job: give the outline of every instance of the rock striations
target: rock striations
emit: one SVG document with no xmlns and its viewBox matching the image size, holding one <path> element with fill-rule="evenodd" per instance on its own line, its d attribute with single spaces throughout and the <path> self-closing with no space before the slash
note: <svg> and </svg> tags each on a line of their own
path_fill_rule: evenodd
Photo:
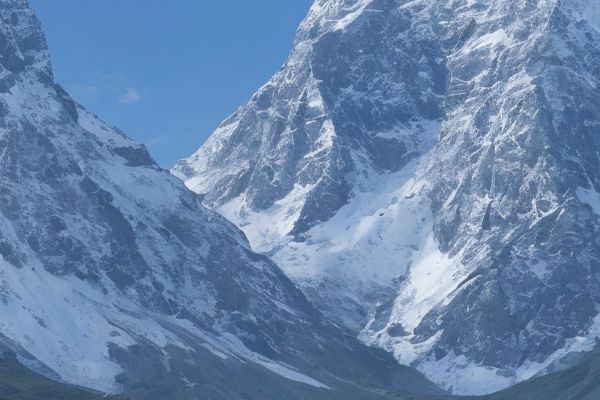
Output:
<svg viewBox="0 0 600 400">
<path fill-rule="evenodd" d="M 245 105 L 228 118 L 193 156 L 179 162 L 172 171 L 211 206 L 241 227 L 256 250 L 270 255 L 326 316 L 356 332 L 366 343 L 388 349 L 401 363 L 416 366 L 432 380 L 457 394 L 490 392 L 547 371 L 564 367 L 575 353 L 594 349 L 600 332 L 600 116 L 600 5 L 584 0 L 317 0 L 299 29 L 291 55 L 279 72 Z"/>
<path fill-rule="evenodd" d="M 199 198 L 170 173 L 159 168 L 145 149 L 74 102 L 53 79 L 47 46 L 39 22 L 25 0 L 0 0 L 0 359 L 12 354 L 23 364 L 52 379 L 109 393 L 123 393 L 134 399 L 195 399 L 336 398 L 385 399 L 389 393 L 440 391 L 415 370 L 399 366 L 388 353 L 369 348 L 326 321 L 276 265 L 266 257 L 252 252 L 244 234 L 220 215 L 203 207 Z"/>
</svg>

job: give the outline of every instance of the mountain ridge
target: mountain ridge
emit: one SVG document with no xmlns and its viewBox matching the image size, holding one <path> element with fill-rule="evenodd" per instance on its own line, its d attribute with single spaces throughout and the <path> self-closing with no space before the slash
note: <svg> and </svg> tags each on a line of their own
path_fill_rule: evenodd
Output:
<svg viewBox="0 0 600 400">
<path fill-rule="evenodd" d="M 251 250 L 244 234 L 219 214 L 202 206 L 200 198 L 152 160 L 146 149 L 75 102 L 54 80 L 42 27 L 26 0 L 0 0 L 0 245 L 0 352 L 14 352 L 22 364 L 48 378 L 110 394 L 124 393 L 134 400 L 210 397 L 217 399 L 246 399 L 272 397 L 329 399 L 339 397 L 370 399 L 389 399 L 389 391 L 439 393 L 439 389 L 415 370 L 397 365 L 387 353 L 369 348 L 327 321 L 270 259 Z"/>
<path fill-rule="evenodd" d="M 593 350 L 597 334 L 598 242 L 597 152 L 598 101 L 594 90 L 599 84 L 598 9 L 584 1 L 384 1 L 316 1 L 302 25 L 287 64 L 247 104 L 226 120 L 195 154 L 174 166 L 173 173 L 246 233 L 255 250 L 269 254 L 330 319 L 357 332 L 365 343 L 386 348 L 402 363 L 415 366 L 441 386 L 458 394 L 490 393 L 549 369 L 563 367 L 570 354 Z"/>
</svg>

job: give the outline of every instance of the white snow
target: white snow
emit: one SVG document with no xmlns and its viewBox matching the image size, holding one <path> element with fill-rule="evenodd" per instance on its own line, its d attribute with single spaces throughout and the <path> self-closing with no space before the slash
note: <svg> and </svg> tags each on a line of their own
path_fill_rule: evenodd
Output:
<svg viewBox="0 0 600 400">
<path fill-rule="evenodd" d="M 411 364 L 422 372 L 435 383 L 456 395 L 486 394 L 495 392 L 538 375 L 567 368 L 573 365 L 563 363 L 563 358 L 569 354 L 590 352 L 596 348 L 596 338 L 600 337 L 600 314 L 595 318 L 590 330 L 576 337 L 567 340 L 566 345 L 552 354 L 547 359 L 540 363 L 528 361 L 516 369 L 509 368 L 504 370 L 480 365 L 469 360 L 465 356 L 449 353 L 442 360 L 426 359 L 419 359 L 419 355 L 427 352 L 436 339 L 435 335 L 427 341 L 416 345 L 403 338 L 388 338 L 386 343 L 385 335 L 378 339 L 371 335 L 362 337 L 369 344 L 378 345 L 391 351 L 402 364 Z"/>
<path fill-rule="evenodd" d="M 429 311 L 442 302 L 447 301 L 451 293 L 456 289 L 458 285 L 471 272 L 464 269 L 461 265 L 444 254 L 440 252 L 433 238 L 429 236 L 420 252 L 414 259 L 408 275 L 408 283 L 396 301 L 391 320 L 400 322 L 405 329 L 410 332 L 414 330 Z"/>
<path fill-rule="evenodd" d="M 442 359 L 437 361 L 424 361 L 417 366 L 424 374 L 444 388 L 450 391 L 455 395 L 463 395 L 484 394 L 496 392 L 516 382 L 515 378 L 508 378 L 500 375 L 498 369 L 478 365 L 470 361 L 464 356 L 457 356 L 451 353 Z"/>
<path fill-rule="evenodd" d="M 332 148 L 336 135 L 335 129 L 332 121 L 328 119 L 322 124 L 318 139 L 315 142 L 315 150 L 306 154 L 303 159 L 311 159 L 315 157 L 321 153 Z"/>
<path fill-rule="evenodd" d="M 237 225 L 243 230 L 255 251 L 264 252 L 270 250 L 274 243 L 281 241 L 292 229 L 299 217 L 307 195 L 312 189 L 314 185 L 303 186 L 296 184 L 291 192 L 284 198 L 276 202 L 274 206 L 267 210 L 259 213 L 252 211 L 243 198 L 239 197 L 232 200 L 220 208 L 219 212 Z"/>
<path fill-rule="evenodd" d="M 127 332 L 133 332 L 160 347 L 171 344 L 182 348 L 188 347 L 167 327 L 172 325 L 188 331 L 198 339 L 203 347 L 222 359 L 233 357 L 258 364 L 287 379 L 320 388 L 329 387 L 288 366 L 271 360 L 247 349 L 237 337 L 227 333 L 217 337 L 203 332 L 188 321 L 147 313 L 137 305 L 114 293 L 104 295 L 95 288 L 74 277 L 56 277 L 46 272 L 40 263 L 17 269 L 0 258 L 0 312 L 3 317 L 0 321 L 0 332 L 8 338 L 19 344 L 28 352 L 55 372 L 66 382 L 110 394 L 120 393 L 122 389 L 114 378 L 123 371 L 121 367 L 109 358 L 108 349 L 110 342 L 124 348 L 137 343 Z"/>
<path fill-rule="evenodd" d="M 576 194 L 580 201 L 590 206 L 595 214 L 600 215 L 600 193 L 596 192 L 592 187 L 592 189 L 588 189 L 581 187 L 576 189 Z"/>
<path fill-rule="evenodd" d="M 287 379 L 298 382 L 304 383 L 311 386 L 319 388 L 329 389 L 329 387 L 301 373 L 290 366 L 275 362 L 267 358 L 249 350 L 247 348 L 241 341 L 240 339 L 230 334 L 225 333 L 222 338 L 225 341 L 236 350 L 235 353 L 245 358 L 246 359 L 264 367 L 277 374 Z"/>
<path fill-rule="evenodd" d="M 141 337 L 159 347 L 170 345 L 188 349 L 177 334 L 182 329 L 194 335 L 200 345 L 219 358 L 234 358 L 244 362 L 258 363 L 284 378 L 322 388 L 326 386 L 290 367 L 265 358 L 242 347 L 231 338 L 207 333 L 195 327 L 191 322 L 152 313 L 136 302 L 136 293 L 119 291 L 109 279 L 103 277 L 101 284 L 95 285 L 70 275 L 56 276 L 48 273 L 33 251 L 24 244 L 27 262 L 19 269 L 0 257 L 0 333 L 56 373 L 65 382 L 111 394 L 121 393 L 122 389 L 115 377 L 124 371 L 108 354 L 111 344 L 124 348 L 136 344 Z M 112 202 L 127 219 L 146 222 L 148 226 L 161 226 L 160 219 L 174 213 L 182 213 L 180 195 L 184 192 L 176 178 L 154 168 L 132 168 L 123 166 L 124 160 L 110 151 L 116 147 L 139 147 L 135 143 L 82 108 L 78 108 L 79 128 L 57 119 L 61 111 L 47 85 L 42 85 L 34 79 L 25 79 L 14 86 L 9 93 L 0 94 L 0 99 L 9 106 L 7 122 L 19 123 L 20 118 L 26 118 L 33 124 L 49 130 L 59 125 L 65 129 L 52 137 L 52 143 L 73 158 L 90 178 L 112 195 Z M 160 240 L 157 233 L 149 229 L 145 238 L 141 232 L 136 238 L 139 250 L 152 270 L 147 272 L 168 291 L 174 291 L 173 283 L 162 268 L 165 262 L 175 265 L 181 261 L 177 248 Z M 70 234 L 82 241 L 92 256 L 100 258 L 108 245 L 99 239 L 104 228 L 93 225 L 78 213 L 62 215 Z M 205 284 L 194 282 L 187 271 L 182 277 L 185 285 L 177 290 L 188 310 L 201 314 L 215 315 L 216 300 Z M 11 222 L 0 213 L 0 225 L 3 237 L 13 243 L 20 243 Z M 226 234 L 230 228 L 220 221 L 215 227 L 209 212 L 196 220 L 210 228 L 209 233 L 219 228 Z M 27 188 L 34 196 L 47 190 L 39 181 L 27 181 Z M 207 239 L 193 249 L 197 257 L 207 252 L 211 244 Z M 276 306 L 293 315 L 292 306 L 275 301 Z M 79 145 L 86 145 L 86 160 L 80 159 Z M 231 235 L 246 246 L 241 235 L 231 228 Z M 72 184 L 76 189 L 80 181 L 74 180 Z"/>
<path fill-rule="evenodd" d="M 460 0 L 448 0 L 444 9 L 454 11 L 448 14 L 427 7 L 444 7 L 442 3 L 417 0 L 404 2 L 397 7 L 408 12 L 413 28 L 419 25 L 418 35 L 431 29 L 430 16 L 435 13 L 440 35 L 457 38 L 472 20 L 477 28 L 461 47 L 446 49 L 450 95 L 458 98 L 442 103 L 446 108 L 444 136 L 436 150 L 435 161 L 452 169 L 448 172 L 434 169 L 425 155 L 394 174 L 374 170 L 360 149 L 351 148 L 356 174 L 349 177 L 353 191 L 351 200 L 329 220 L 319 224 L 306 233 L 303 242 L 294 242 L 288 236 L 312 186 L 296 185 L 290 194 L 266 211 L 252 212 L 243 196 L 230 201 L 219 210 L 243 229 L 255 249 L 267 253 L 302 287 L 323 291 L 331 289 L 322 283 L 329 279 L 340 286 L 322 294 L 327 300 L 345 296 L 364 305 L 367 293 L 372 294 L 381 288 L 390 289 L 395 278 L 401 278 L 389 325 L 374 333 L 368 325 L 361 333 L 361 340 L 391 351 L 401 363 L 415 365 L 431 379 L 458 394 L 488 393 L 531 377 L 554 362 L 568 351 L 587 348 L 594 333 L 584 334 L 541 364 L 527 362 L 520 369 L 500 370 L 476 364 L 461 355 L 449 354 L 441 360 L 428 359 L 428 352 L 442 334 L 441 330 L 426 341 L 413 343 L 412 331 L 434 307 L 446 305 L 462 290 L 478 283 L 476 278 L 460 286 L 479 264 L 471 259 L 467 267 L 461 263 L 462 252 L 450 257 L 441 251 L 432 234 L 432 224 L 436 217 L 431 215 L 429 199 L 421 194 L 436 183 L 436 176 L 427 173 L 430 168 L 445 179 L 440 186 L 453 185 L 442 207 L 445 212 L 453 203 L 462 201 L 460 235 L 469 242 L 460 244 L 483 258 L 487 250 L 485 239 L 475 240 L 476 235 L 487 235 L 481 228 L 481 219 L 488 205 L 493 204 L 498 216 L 513 218 L 510 201 L 493 196 L 507 193 L 503 186 L 513 184 L 510 173 L 502 174 L 502 169 L 527 169 L 516 161 L 527 151 L 525 138 L 533 137 L 528 122 L 539 119 L 530 101 L 541 85 L 553 111 L 563 112 L 573 100 L 560 85 L 553 87 L 543 80 L 547 61 L 533 62 L 530 56 L 551 47 L 558 58 L 574 56 L 572 46 L 543 32 L 557 6 L 571 12 L 593 29 L 600 30 L 600 5 L 593 1 L 572 0 L 558 4 L 553 0 L 540 2 L 533 14 L 527 2 Z M 270 85 L 293 91 L 306 83 L 298 78 L 310 67 L 312 46 L 327 32 L 351 33 L 360 16 L 369 12 L 370 0 L 318 0 L 300 29 L 299 39 L 284 72 L 275 76 Z M 418 121 L 371 134 L 379 138 L 410 141 L 433 132 L 431 143 L 436 143 L 440 124 Z M 523 225 L 532 227 L 559 209 L 561 203 L 550 194 L 541 194 L 530 215 L 523 219 Z M 316 165 L 315 159 L 342 135 L 326 122 L 313 150 L 302 161 Z M 377 94 L 362 92 L 351 84 L 341 90 L 340 98 L 355 101 L 379 100 Z M 600 194 L 591 189 L 578 188 L 577 197 L 600 215 Z M 549 278 L 548 264 L 535 259 L 528 271 L 542 281 Z M 324 110 L 323 100 L 309 93 L 309 111 L 322 110 L 326 121 L 333 109 Z M 393 324 L 400 324 L 409 333 L 404 337 L 390 337 L 386 330 Z M 477 179 L 488 173 L 492 176 L 489 193 L 469 193 L 488 190 L 477 186 Z M 389 82 L 390 91 L 401 94 L 411 82 Z M 511 227 L 503 231 L 498 227 L 498 239 L 507 243 L 516 230 Z M 199 162 L 202 179 L 213 181 L 212 168 Z M 210 189 L 210 182 L 200 183 L 191 179 L 187 184 L 193 189 L 197 184 Z M 235 168 L 243 169 L 247 160 L 243 154 Z M 467 171 L 454 168 L 448 160 L 461 164 Z M 431 79 L 430 75 L 422 70 L 418 79 Z M 532 187 L 540 176 L 532 173 Z M 282 150 L 277 148 L 268 155 L 274 157 Z M 350 117 L 359 126 L 361 117 Z M 477 153 L 489 153 L 489 160 Z M 386 37 L 391 47 L 394 38 Z"/>
<path fill-rule="evenodd" d="M 320 0 L 314 2 L 306 19 L 302 23 L 301 28 L 308 29 L 309 26 L 318 24 L 324 32 L 325 29 L 344 30 L 358 18 L 365 10 L 372 0 L 355 0 L 351 6 L 347 6 L 347 2 L 343 0 L 328 0 L 326 1 Z"/>
<path fill-rule="evenodd" d="M 81 127 L 87 131 L 95 135 L 101 142 L 109 145 L 112 147 L 129 147 L 135 145 L 132 141 L 123 135 L 115 134 L 115 129 L 109 126 L 97 117 L 79 106 L 78 111 L 78 122 Z"/>
<path fill-rule="evenodd" d="M 483 35 L 479 37 L 474 41 L 467 46 L 466 51 L 468 52 L 488 47 L 496 46 L 508 43 L 510 39 L 507 33 L 504 29 L 499 29 L 499 30 Z"/>
<path fill-rule="evenodd" d="M 106 393 L 119 393 L 121 388 L 115 381 L 115 376 L 122 372 L 121 367 L 109 359 L 107 339 L 123 346 L 131 345 L 135 341 L 124 332 L 109 323 L 99 311 L 101 309 L 108 313 L 115 312 L 110 303 L 93 289 L 77 279 L 59 279 L 45 272 L 41 265 L 29 266 L 19 269 L 1 260 L 0 265 L 0 282 L 10 288 L 4 302 L 0 303 L 0 310 L 3 317 L 0 323 L 0 332 L 20 345 L 39 360 L 61 376 L 66 382 L 99 390 Z M 117 332 L 119 336 L 111 336 L 111 332 Z"/>
<path fill-rule="evenodd" d="M 392 279 L 405 273 L 408 262 L 418 246 L 421 233 L 426 228 L 422 221 L 427 212 L 427 208 L 418 195 L 424 183 L 411 178 L 411 173 L 419 165 L 418 161 L 414 161 L 401 172 L 386 176 L 372 183 L 372 190 L 359 193 L 330 220 L 315 227 L 307 233 L 308 240 L 302 243 L 290 243 L 275 254 L 274 258 L 290 276 L 298 280 L 316 277 L 323 274 L 337 276 L 358 286 L 373 283 L 388 285 Z"/>
<path fill-rule="evenodd" d="M 371 0 L 361 0 L 363 1 L 358 1 L 353 9 L 348 10 L 348 13 L 344 17 L 340 19 L 335 22 L 335 30 L 343 30 L 353 22 L 357 19 L 356 18 L 362 14 L 367 6 L 373 1 Z"/>
</svg>

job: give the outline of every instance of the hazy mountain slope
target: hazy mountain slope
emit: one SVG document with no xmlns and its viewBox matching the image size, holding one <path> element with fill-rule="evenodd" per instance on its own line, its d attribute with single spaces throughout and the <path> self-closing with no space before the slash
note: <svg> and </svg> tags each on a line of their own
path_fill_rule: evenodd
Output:
<svg viewBox="0 0 600 400">
<path fill-rule="evenodd" d="M 290 58 L 278 73 L 249 102 L 224 122 L 195 155 L 178 163 L 172 171 L 203 197 L 204 201 L 243 228 L 255 249 L 269 254 L 328 317 L 360 333 L 362 340 L 392 352 L 400 362 L 416 366 L 432 379 L 456 393 L 482 393 L 495 391 L 562 363 L 570 353 L 591 350 L 598 335 L 599 251 L 599 113 L 600 10 L 594 3 L 580 0 L 448 0 L 430 1 L 376 0 L 317 0 L 299 30 Z"/>
<path fill-rule="evenodd" d="M 592 355 L 588 355 L 586 359 L 576 366 L 567 370 L 554 373 L 519 384 L 501 392 L 485 397 L 485 400 L 593 400 L 600 397 L 600 358 L 597 353 Z"/>
<path fill-rule="evenodd" d="M 593 400 L 598 397 L 600 382 L 598 374 L 598 355 L 589 355 L 575 367 L 522 383 L 504 391 L 483 397 L 453 397 L 453 399 L 476 400 Z M 13 354 L 4 354 L 0 360 L 0 399 L 5 400 L 94 400 L 107 397 L 92 394 L 79 389 L 55 382 L 36 374 L 19 363 Z M 428 399 L 433 400 L 451 399 L 449 397 L 434 397 L 422 395 L 407 395 L 405 399 L 418 400 Z M 110 397 L 110 399 L 121 399 L 121 397 Z"/>
<path fill-rule="evenodd" d="M 99 394 L 92 394 L 81 389 L 64 385 L 48 379 L 34 373 L 30 370 L 20 364 L 13 353 L 0 355 L 0 400 L 98 400 L 102 399 L 117 400 L 126 400 L 121 397 L 105 397 Z"/>
<path fill-rule="evenodd" d="M 46 43 L 39 23 L 25 0 L 0 0 L 0 345 L 18 354 L 18 360 L 50 378 L 108 393 L 126 392 L 134 398 L 160 399 L 209 397 L 219 399 L 307 398 L 382 398 L 387 390 L 438 392 L 437 388 L 411 368 L 400 368 L 386 352 L 371 350 L 326 321 L 270 259 L 252 252 L 244 235 L 224 218 L 200 205 L 200 199 L 172 175 L 158 167 L 142 145 L 137 144 L 78 105 L 54 82 Z"/>
</svg>

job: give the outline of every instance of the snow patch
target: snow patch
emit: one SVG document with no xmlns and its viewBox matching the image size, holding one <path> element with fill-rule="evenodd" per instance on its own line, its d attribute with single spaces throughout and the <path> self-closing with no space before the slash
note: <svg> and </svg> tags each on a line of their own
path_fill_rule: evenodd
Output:
<svg viewBox="0 0 600 400">
<path fill-rule="evenodd" d="M 590 206 L 595 214 L 600 215 L 600 194 L 593 189 L 588 189 L 581 187 L 577 187 L 576 194 L 580 201 Z"/>
<path fill-rule="evenodd" d="M 470 271 L 464 269 L 462 265 L 440 252 L 432 236 L 429 236 L 423 248 L 415 259 L 408 275 L 408 281 L 401 294 L 397 299 L 391 320 L 400 322 L 406 330 L 413 331 L 427 314 L 437 305 L 447 300 L 449 296 L 468 275 Z"/>
<path fill-rule="evenodd" d="M 507 33 L 504 29 L 499 29 L 499 30 L 483 35 L 466 47 L 465 51 L 469 52 L 485 48 L 498 46 L 500 45 L 504 45 L 510 42 L 510 39 Z"/>
<path fill-rule="evenodd" d="M 260 212 L 253 211 L 244 198 L 240 197 L 234 199 L 227 203 L 219 209 L 219 212 L 243 230 L 255 251 L 264 252 L 271 250 L 274 245 L 279 242 L 290 233 L 299 217 L 306 198 L 315 185 L 302 186 L 295 183 L 293 190 L 284 198 L 276 202 L 270 209 Z"/>
<path fill-rule="evenodd" d="M 121 387 L 115 380 L 115 376 L 122 372 L 121 367 L 109 359 L 107 339 L 123 348 L 136 343 L 127 333 L 109 323 L 98 309 L 102 307 L 107 314 L 117 313 L 110 301 L 80 280 L 71 278 L 61 279 L 47 273 L 42 266 L 16 268 L 0 259 L 0 282 L 10 288 L 10 292 L 0 304 L 1 313 L 3 317 L 0 323 L 0 332 L 10 339 L 18 343 L 27 351 L 58 374 L 66 382 L 99 390 L 105 393 L 115 394 L 121 392 Z"/>
<path fill-rule="evenodd" d="M 275 362 L 257 353 L 251 351 L 244 345 L 240 339 L 235 336 L 228 333 L 223 334 L 223 340 L 228 341 L 230 345 L 236 349 L 236 354 L 240 355 L 256 364 L 260 365 L 277 374 L 287 379 L 309 385 L 317 388 L 330 389 L 329 387 L 316 380 L 309 377 L 301 373 L 290 366 Z"/>
</svg>

